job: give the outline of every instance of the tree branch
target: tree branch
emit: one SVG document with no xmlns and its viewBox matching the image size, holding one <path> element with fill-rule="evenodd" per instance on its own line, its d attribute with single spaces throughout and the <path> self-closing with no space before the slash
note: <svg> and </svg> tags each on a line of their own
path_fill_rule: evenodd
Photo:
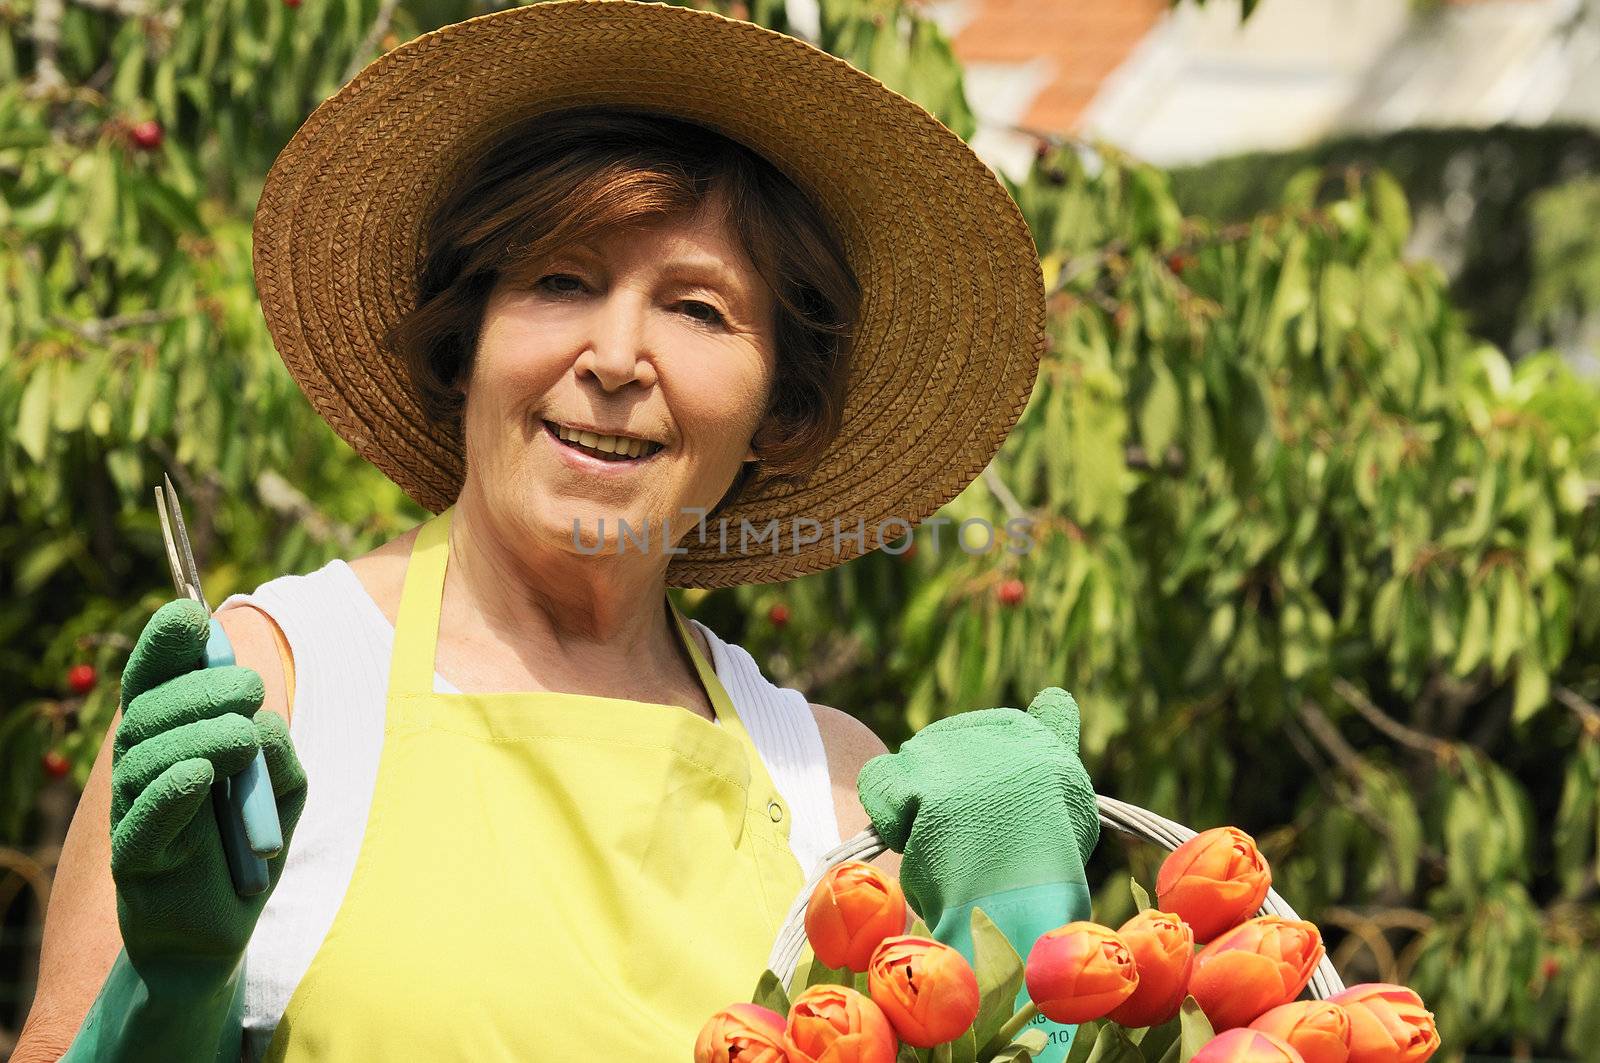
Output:
<svg viewBox="0 0 1600 1063">
<path fill-rule="evenodd" d="M 1600 708 L 1566 686 L 1558 685 L 1552 689 L 1552 696 L 1575 713 L 1578 717 L 1586 735 L 1592 738 L 1600 738 Z"/>
<path fill-rule="evenodd" d="M 986 486 L 1001 504 L 1010 519 L 1027 518 L 1027 513 L 1018 500 L 1001 478 L 992 463 L 985 467 L 982 475 Z"/>
<path fill-rule="evenodd" d="M 1447 741 L 1414 729 L 1396 720 L 1382 711 L 1356 686 L 1342 677 L 1335 677 L 1332 682 L 1333 690 L 1373 726 L 1399 744 L 1427 755 L 1442 763 L 1450 761 L 1453 757 L 1452 747 Z"/>
<path fill-rule="evenodd" d="M 388 31 L 393 15 L 398 5 L 398 0 L 384 0 L 369 31 L 353 52 L 351 61 L 345 72 L 342 80 L 347 82 L 354 78 L 371 59 L 381 40 Z"/>
</svg>

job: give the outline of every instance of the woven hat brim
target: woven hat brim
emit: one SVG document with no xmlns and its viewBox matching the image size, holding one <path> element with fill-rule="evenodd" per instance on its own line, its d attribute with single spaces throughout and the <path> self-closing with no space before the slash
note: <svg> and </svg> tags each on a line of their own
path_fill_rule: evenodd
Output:
<svg viewBox="0 0 1600 1063">
<path fill-rule="evenodd" d="M 706 124 L 762 154 L 817 200 L 837 225 L 864 291 L 842 431 L 802 487 L 757 484 L 725 512 L 732 547 L 742 520 L 760 531 L 775 519 L 784 533 L 749 552 L 720 548 L 713 524 L 703 546 L 692 533 L 667 570 L 670 587 L 713 587 L 772 582 L 823 570 L 881 545 L 876 530 L 889 522 L 888 542 L 933 513 L 981 474 L 1027 404 L 1046 343 L 1043 281 L 1033 239 L 1015 203 L 994 174 L 960 138 L 916 104 L 838 58 L 795 38 L 711 12 L 624 0 L 561 0 L 487 14 L 428 33 L 380 57 L 314 111 L 274 162 L 254 218 L 254 264 L 258 294 L 274 344 L 310 402 L 337 433 L 431 513 L 457 499 L 464 463 L 454 441 L 431 427 L 400 366 L 383 352 L 380 338 L 415 302 L 423 226 L 459 168 L 517 119 L 576 106 L 606 104 L 651 109 Z M 796 519 L 815 520 L 824 531 L 816 543 L 796 549 L 790 529 Z"/>
</svg>

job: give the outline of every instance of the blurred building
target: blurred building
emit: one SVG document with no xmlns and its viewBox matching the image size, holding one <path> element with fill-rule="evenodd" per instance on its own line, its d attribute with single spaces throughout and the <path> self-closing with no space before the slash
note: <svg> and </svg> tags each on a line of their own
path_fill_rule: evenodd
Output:
<svg viewBox="0 0 1600 1063">
<path fill-rule="evenodd" d="M 1179 164 L 1248 151 L 1301 147 L 1333 135 L 1441 127 L 1535 126 L 1564 121 L 1600 126 L 1600 9 L 1584 0 L 1467 0 L 1421 5 L 1411 0 L 1263 0 L 1248 22 L 1240 23 L 1237 0 L 1213 0 L 1202 9 L 1187 1 L 1157 23 L 1119 67 L 1104 79 L 1091 103 L 1076 117 L 1075 132 L 1111 141 L 1152 163 Z"/>
<path fill-rule="evenodd" d="M 1301 147 L 1341 133 L 1452 126 L 1537 125 L 1567 120 L 1600 127 L 1600 0 L 1262 0 L 1248 21 L 1240 22 L 1238 0 L 1184 1 L 1173 8 L 1164 0 L 924 0 L 925 8 L 950 36 L 967 70 L 968 96 L 982 123 L 973 147 L 994 167 L 1019 178 L 1029 165 L 1034 141 L 1022 131 L 1041 130 L 1105 139 L 1153 163 L 1175 165 L 1248 151 Z M 802 30 L 815 25 L 817 0 L 787 0 L 791 16 Z"/>
</svg>

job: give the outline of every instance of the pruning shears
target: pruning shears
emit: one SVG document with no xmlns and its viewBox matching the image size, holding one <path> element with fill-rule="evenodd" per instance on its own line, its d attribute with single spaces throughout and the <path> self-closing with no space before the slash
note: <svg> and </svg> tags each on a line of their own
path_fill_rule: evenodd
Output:
<svg viewBox="0 0 1600 1063">
<path fill-rule="evenodd" d="M 236 775 L 216 778 L 212 787 L 212 798 L 230 871 L 238 895 L 251 896 L 264 892 L 269 884 L 267 861 L 283 849 L 282 830 L 263 752 L 258 750 L 254 760 Z M 168 560 L 177 594 L 200 603 L 210 618 L 212 610 L 204 595 L 177 493 L 170 476 L 164 476 L 165 490 L 157 485 L 155 493 Z M 205 668 L 231 666 L 236 662 L 230 641 L 214 616 L 209 621 L 209 636 L 200 665 Z"/>
</svg>

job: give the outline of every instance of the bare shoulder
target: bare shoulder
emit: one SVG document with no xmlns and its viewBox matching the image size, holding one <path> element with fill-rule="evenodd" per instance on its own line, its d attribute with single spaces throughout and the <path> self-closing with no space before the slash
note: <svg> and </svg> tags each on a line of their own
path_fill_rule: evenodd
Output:
<svg viewBox="0 0 1600 1063">
<path fill-rule="evenodd" d="M 262 677 L 265 707 L 283 716 L 286 722 L 292 720 L 294 680 L 294 661 L 287 640 L 276 622 L 266 612 L 247 604 L 239 604 L 217 611 L 216 618 L 232 645 L 237 664 L 256 670 Z M 346 562 L 392 623 L 396 615 L 406 565 L 417 529 L 413 529 L 369 552 Z"/>
<path fill-rule="evenodd" d="M 811 703 L 810 707 L 817 725 L 827 760 L 841 840 L 847 840 L 870 826 L 870 819 L 861 805 L 857 789 L 857 780 L 863 765 L 874 757 L 888 752 L 886 745 L 872 729 L 851 714 L 829 706 Z M 890 851 L 874 859 L 872 863 L 898 876 L 900 855 Z"/>
<path fill-rule="evenodd" d="M 392 624 L 396 621 L 401 594 L 413 544 L 421 526 L 419 525 L 367 553 L 348 561 L 349 566 L 372 598 Z"/>
<path fill-rule="evenodd" d="M 215 618 L 231 644 L 236 663 L 254 670 L 261 676 L 264 693 L 263 706 L 279 714 L 288 722 L 292 709 L 288 692 L 293 681 L 292 659 L 280 650 L 280 644 L 287 646 L 276 623 L 266 613 L 251 605 L 234 605 L 216 612 Z"/>
<path fill-rule="evenodd" d="M 827 754 L 831 773 L 836 776 L 841 773 L 832 770 L 836 767 L 852 769 L 848 774 L 852 784 L 862 765 L 872 757 L 889 751 L 882 740 L 865 724 L 850 714 L 829 706 L 811 703 L 810 706 Z"/>
</svg>

